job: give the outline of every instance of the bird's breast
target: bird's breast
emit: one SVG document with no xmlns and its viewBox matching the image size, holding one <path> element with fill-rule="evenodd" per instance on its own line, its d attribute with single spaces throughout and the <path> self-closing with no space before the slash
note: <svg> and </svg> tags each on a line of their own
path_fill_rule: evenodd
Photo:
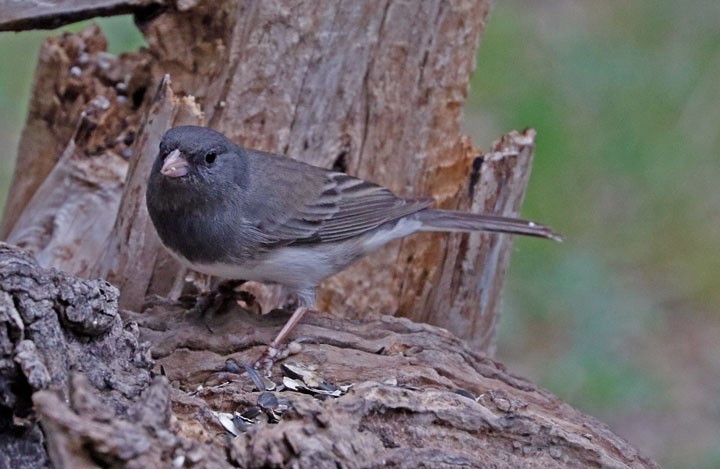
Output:
<svg viewBox="0 0 720 469">
<path fill-rule="evenodd" d="M 268 251 L 260 252 L 252 258 L 243 260 L 211 262 L 201 261 L 192 261 L 182 257 L 177 253 L 173 253 L 186 265 L 192 269 L 205 274 L 224 278 L 249 280 L 268 283 L 274 283 L 297 289 L 315 287 L 326 278 L 340 270 L 341 266 L 337 264 L 327 246 L 321 247 L 279 247 Z"/>
<path fill-rule="evenodd" d="M 217 263 L 232 263 L 251 258 L 256 249 L 243 234 L 241 224 L 234 224 L 209 210 L 150 210 L 150 214 L 157 232 L 162 242 L 173 254 L 187 262 L 208 264 Z"/>
</svg>

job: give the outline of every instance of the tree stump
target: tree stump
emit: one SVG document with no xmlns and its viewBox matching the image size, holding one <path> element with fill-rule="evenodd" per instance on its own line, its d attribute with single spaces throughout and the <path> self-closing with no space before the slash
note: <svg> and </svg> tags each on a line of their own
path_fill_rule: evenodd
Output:
<svg viewBox="0 0 720 469">
<path fill-rule="evenodd" d="M 17 167 L 2 224 L 2 235 L 21 248 L 0 244 L 0 466 L 255 467 L 358 467 L 555 466 L 655 467 L 654 463 L 596 421 L 491 361 L 499 294 L 510 251 L 509 237 L 484 235 L 422 235 L 393 244 L 323 285 L 320 304 L 337 314 L 308 314 L 293 336 L 303 350 L 283 361 L 304 368 L 330 397 L 274 388 L 257 377 L 254 383 L 240 364 L 254 361 L 287 316 L 279 310 L 260 316 L 236 306 L 212 318 L 196 317 L 179 298 L 190 277 L 161 248 L 143 203 L 147 172 L 162 133 L 170 126 L 188 123 L 212 125 L 244 145 L 280 153 L 373 180 L 406 195 L 436 195 L 439 206 L 512 215 L 519 211 L 532 160 L 534 131 L 510 132 L 483 155 L 459 132 L 459 120 L 489 4 L 484 1 L 429 2 L 178 1 L 68 0 L 50 4 L 16 3 L 0 12 L 0 30 L 50 27 L 99 14 L 133 13 L 150 47 L 118 57 L 105 53 L 106 41 L 97 27 L 47 40 L 41 50 L 29 116 L 21 140 Z M 255 413 L 251 423 L 232 417 L 232 412 Z M 406 319 L 441 324 L 452 332 Z M 281 370 L 276 368 L 271 380 L 282 382 Z M 279 418 L 274 411 L 288 406 Z"/>
</svg>

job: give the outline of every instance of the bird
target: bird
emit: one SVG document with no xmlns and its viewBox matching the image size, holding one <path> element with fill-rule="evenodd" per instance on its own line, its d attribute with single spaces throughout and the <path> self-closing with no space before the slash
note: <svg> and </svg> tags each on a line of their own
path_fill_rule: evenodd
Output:
<svg viewBox="0 0 720 469">
<path fill-rule="evenodd" d="M 560 240 L 560 235 L 547 226 L 531 221 L 492 215 L 431 208 L 433 197 L 401 197 L 383 186 L 340 172 L 307 164 L 288 157 L 242 147 L 212 128 L 197 126 L 178 126 L 168 130 L 163 136 L 147 182 L 146 204 L 150 218 L 164 247 L 186 267 L 201 273 L 226 279 L 240 279 L 281 285 L 296 298 L 296 309 L 268 348 L 271 355 L 278 349 L 304 314 L 315 306 L 316 288 L 323 280 L 343 270 L 364 256 L 393 240 L 423 231 L 458 232 L 482 231 L 515 234 Z"/>
</svg>

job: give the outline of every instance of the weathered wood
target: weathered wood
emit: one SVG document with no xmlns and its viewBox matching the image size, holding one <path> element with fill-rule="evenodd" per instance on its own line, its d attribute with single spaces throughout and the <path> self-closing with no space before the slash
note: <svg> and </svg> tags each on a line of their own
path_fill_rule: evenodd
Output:
<svg viewBox="0 0 720 469">
<path fill-rule="evenodd" d="M 36 70 L 27 120 L 21 136 L 17 155 L 15 172 L 5 205 L 1 232 L 3 239 L 6 238 L 31 197 L 50 172 L 67 146 L 78 125 L 78 119 L 85 106 L 97 95 L 95 86 L 88 86 L 76 76 L 77 71 L 83 72 L 78 63 L 81 54 L 86 60 L 106 50 L 107 44 L 98 27 L 79 34 L 48 38 L 42 45 Z M 72 66 L 79 66 L 72 75 Z"/>
<path fill-rule="evenodd" d="M 120 200 L 128 163 L 118 155 L 109 154 L 88 158 L 76 153 L 77 148 L 72 139 L 61 159 L 35 193 L 7 238 L 9 242 L 33 251 L 38 260 L 45 266 L 54 267 L 81 275 L 87 275 L 94 262 L 103 249 L 103 240 L 111 228 Z"/>
<path fill-rule="evenodd" d="M 132 13 L 147 14 L 158 11 L 159 8 L 173 2 L 160 0 L 57 0 L 53 1 L 41 0 L 0 0 L 0 31 L 20 31 L 34 29 L 53 29 L 71 23 L 95 17 L 117 15 Z"/>
<path fill-rule="evenodd" d="M 138 311 L 142 305 L 146 296 L 152 294 L 168 295 L 174 285 L 182 281 L 185 269 L 163 249 L 148 214 L 145 199 L 147 177 L 153 164 L 161 138 L 167 129 L 179 125 L 203 125 L 203 115 L 192 97 L 176 98 L 170 86 L 170 79 L 166 76 L 159 86 L 135 144 L 126 185 L 114 225 L 91 274 L 104 278 L 118 286 L 122 293 L 120 300 L 121 307 Z"/>
<path fill-rule="evenodd" d="M 46 256 L 41 256 L 43 264 L 82 275 L 92 266 L 114 221 L 125 177 L 129 147 L 133 142 L 145 109 L 144 93 L 150 83 L 149 56 L 144 52 L 118 58 L 106 52 L 106 40 L 97 26 L 91 26 L 80 33 L 48 38 L 41 48 L 27 121 L 21 137 L 15 171 L 4 212 L 1 230 L 3 239 L 11 239 L 36 253 L 46 250 Z M 43 191 L 43 197 L 38 190 L 48 178 Z M 76 223 L 80 217 L 89 223 Z M 32 197 L 35 203 L 28 208 Z"/>
<path fill-rule="evenodd" d="M 500 317 L 501 292 L 512 249 L 512 236 L 482 233 L 468 235 L 454 234 L 449 237 L 441 269 L 433 278 L 425 269 L 408 267 L 412 271 L 405 275 L 420 275 L 434 280 L 425 280 L 422 290 L 413 291 L 403 287 L 403 299 L 409 298 L 407 308 L 415 308 L 414 319 L 432 324 L 441 325 L 466 341 L 474 349 L 494 355 L 496 330 Z M 475 212 L 496 213 L 508 216 L 518 216 L 530 174 L 535 145 L 535 130 L 529 129 L 521 133 L 513 131 L 494 143 L 490 151 L 474 158 L 467 191 L 461 195 L 456 208 Z M 467 142 L 466 149 L 471 150 L 471 145 Z"/>
<path fill-rule="evenodd" d="M 442 329 L 388 316 L 371 316 L 360 322 L 320 313 L 308 315 L 296 332 L 304 350 L 284 361 L 312 366 L 331 384 L 354 384 L 351 392 L 336 399 L 321 400 L 292 390 L 273 393 L 289 400 L 291 407 L 278 424 L 258 423 L 235 439 L 229 437 L 212 412 L 242 411 L 257 404 L 260 394 L 246 376 L 228 374 L 226 361 L 251 362 L 288 316 L 280 313 L 257 317 L 238 308 L 221 315 L 204 319 L 169 301 L 158 301 L 142 313 L 123 312 L 127 324 L 124 328 L 117 311 L 117 289 L 102 281 L 80 280 L 58 272 L 40 268 L 28 254 L 0 244 L 0 373 L 4 399 L 0 403 L 0 457 L 13 468 L 30 446 L 17 445 L 18 428 L 36 429 L 38 420 L 47 441 L 20 438 L 23 443 L 34 441 L 35 460 L 61 467 L 83 467 L 94 464 L 128 467 L 234 467 L 442 467 L 658 467 L 601 423 L 577 411 L 532 383 L 508 373 L 501 365 L 468 349 L 463 342 Z M 153 378 L 145 340 L 152 344 L 155 372 L 167 375 Z M 12 436 L 16 444 L 6 445 Z"/>
</svg>

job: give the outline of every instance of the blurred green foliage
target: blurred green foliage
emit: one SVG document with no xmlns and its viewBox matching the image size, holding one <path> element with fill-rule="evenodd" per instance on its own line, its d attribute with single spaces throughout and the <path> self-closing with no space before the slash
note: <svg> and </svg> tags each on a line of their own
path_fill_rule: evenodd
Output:
<svg viewBox="0 0 720 469">
<path fill-rule="evenodd" d="M 518 238 L 508 279 L 497 354 L 512 370 L 538 381 L 568 401 L 603 420 L 669 467 L 720 467 L 720 341 L 711 331 L 720 331 L 720 287 L 720 251 L 715 246 L 720 238 L 718 141 L 720 137 L 720 2 L 655 0 L 593 2 L 506 0 L 495 4 L 482 41 L 466 113 L 470 133 L 483 148 L 505 131 L 533 127 L 538 130 L 537 154 L 523 215 L 548 223 L 565 234 L 568 240 L 561 245 Z M 0 70 L 0 186 L 7 187 L 30 92 L 31 78 L 41 40 L 54 32 L 0 33 L 0 53 L 5 60 Z M 97 20 L 107 35 L 112 53 L 135 49 L 144 43 L 128 16 Z M 87 24 L 83 22 L 63 29 L 77 32 Z M 0 205 L 6 193 L 0 189 Z"/>
<path fill-rule="evenodd" d="M 703 404 L 685 402 L 671 391 L 676 381 L 660 364 L 671 355 L 653 354 L 669 340 L 687 340 L 673 329 L 678 322 L 720 323 L 720 250 L 716 246 L 720 235 L 718 146 L 720 133 L 720 2 L 633 1 L 588 2 L 507 0 L 494 7 L 478 55 L 478 70 L 473 79 L 467 115 L 480 114 L 484 127 L 472 131 L 485 148 L 503 131 L 531 126 L 538 130 L 538 148 L 523 215 L 548 223 L 565 234 L 568 240 L 560 246 L 519 238 L 509 275 L 499 341 L 499 358 L 581 408 L 610 422 L 618 431 L 632 439 L 631 431 L 623 433 L 623 413 L 665 414 L 668 419 L 680 417 L 681 407 Z M 647 446 L 658 447 L 656 457 L 677 467 L 719 467 L 720 411 L 703 416 L 711 421 L 709 439 L 716 444 L 702 446 L 703 437 L 656 432 L 662 442 L 647 441 Z M 720 386 L 697 391 L 706 398 L 719 402 Z M 720 352 L 719 344 L 690 344 L 698 349 L 710 345 Z M 700 373 L 720 373 L 720 368 L 696 371 Z"/>
</svg>

